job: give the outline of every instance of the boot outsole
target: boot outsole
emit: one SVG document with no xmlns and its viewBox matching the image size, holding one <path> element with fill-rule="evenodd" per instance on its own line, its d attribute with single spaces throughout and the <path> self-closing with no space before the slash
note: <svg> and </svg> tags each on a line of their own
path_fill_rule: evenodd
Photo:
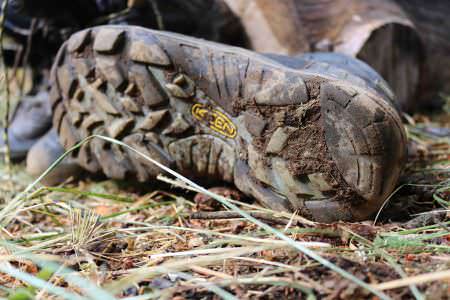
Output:
<svg viewBox="0 0 450 300">
<path fill-rule="evenodd" d="M 245 50 L 174 34 L 129 26 L 102 26 L 77 33 L 61 48 L 52 71 L 52 87 L 51 96 L 54 113 L 54 123 L 64 147 L 68 149 L 84 138 L 94 134 L 105 135 L 122 141 L 166 165 L 192 178 L 221 180 L 233 183 L 243 192 L 256 198 L 263 204 L 276 210 L 298 211 L 302 214 L 318 221 L 357 220 L 366 218 L 380 207 L 394 187 L 404 164 L 406 139 L 400 117 L 388 98 L 342 79 L 306 70 L 301 71 L 289 68 L 271 59 Z M 74 155 L 82 167 L 92 172 L 102 172 L 114 179 L 135 179 L 146 182 L 155 178 L 161 171 L 149 162 L 126 150 L 95 138 L 82 146 Z"/>
<path fill-rule="evenodd" d="M 293 57 L 289 57 L 281 55 L 267 54 L 266 56 L 288 67 L 320 74 L 325 74 L 338 80 L 343 80 L 354 86 L 358 86 L 365 90 L 369 90 L 380 95 L 387 100 L 400 112 L 400 107 L 396 100 L 393 92 L 388 83 L 374 70 L 364 62 L 356 58 L 351 57 L 344 54 L 333 52 L 319 52 L 315 53 L 309 53 L 303 54 Z"/>
</svg>

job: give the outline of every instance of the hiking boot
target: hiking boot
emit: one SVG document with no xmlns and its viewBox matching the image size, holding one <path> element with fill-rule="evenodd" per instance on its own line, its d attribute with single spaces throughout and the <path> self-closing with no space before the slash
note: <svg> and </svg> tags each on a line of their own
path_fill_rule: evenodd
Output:
<svg viewBox="0 0 450 300">
<path fill-rule="evenodd" d="M 338 52 L 363 60 L 378 72 L 392 87 L 402 109 L 410 111 L 428 104 L 420 95 L 427 88 L 424 84 L 428 75 L 424 70 L 425 48 L 418 30 L 412 20 L 395 0 L 329 0 L 325 1 L 309 0 L 288 0 L 278 1 L 256 0 L 224 0 L 241 20 L 253 50 L 294 56 L 306 52 Z M 406 3 L 416 11 L 425 16 L 419 19 L 419 24 L 424 20 L 433 20 L 437 26 L 425 21 L 428 44 L 437 45 L 449 40 L 447 31 L 443 30 L 448 10 L 448 1 L 442 0 L 438 9 L 436 1 L 424 1 L 428 4 L 422 4 L 423 1 L 397 0 Z M 436 53 L 447 55 L 449 47 L 433 47 L 430 57 L 437 57 Z M 441 67 L 443 74 L 448 68 Z"/>
<path fill-rule="evenodd" d="M 8 134 L 11 158 L 14 160 L 19 160 L 24 159 L 27 153 L 30 149 L 42 136 L 46 134 L 51 127 L 52 121 L 52 113 L 47 92 L 41 92 L 35 96 L 27 96 L 20 102 L 12 118 Z M 5 143 L 4 143 L 3 134 L 0 138 L 0 145 L 2 156 L 5 152 Z"/>
<path fill-rule="evenodd" d="M 381 95 L 395 107 L 401 113 L 401 108 L 396 100 L 396 98 L 388 83 L 384 80 L 380 74 L 375 71 L 367 64 L 361 60 L 339 53 L 331 52 L 305 53 L 294 57 L 272 54 L 266 54 L 264 55 L 288 67 L 303 70 L 307 70 L 311 72 L 327 74 L 327 75 L 336 79 L 348 81 L 350 83 L 372 91 Z"/>
<path fill-rule="evenodd" d="M 268 57 L 249 51 L 167 32 L 154 31 L 132 26 L 104 26 L 82 31 L 74 35 L 61 48 L 52 71 L 51 101 L 54 114 L 53 124 L 65 149 L 94 134 L 103 135 L 122 141 L 137 150 L 193 179 L 219 180 L 233 183 L 245 194 L 255 197 L 262 204 L 275 210 L 298 211 L 303 215 L 319 221 L 358 220 L 366 219 L 378 209 L 394 188 L 405 161 L 406 151 L 406 135 L 398 114 L 387 94 L 347 79 L 355 76 L 346 71 L 327 73 L 326 69 L 291 68 Z M 84 144 L 74 156 L 81 166 L 91 172 L 103 172 L 111 178 L 122 179 L 135 177 L 139 181 L 152 181 L 161 171 L 156 166 L 126 149 L 98 138 Z"/>
<path fill-rule="evenodd" d="M 37 19 L 33 20 L 32 16 L 25 14 L 20 5 L 21 0 L 10 0 L 8 4 L 5 16 L 5 23 L 4 27 L 5 35 L 3 44 L 5 49 L 5 62 L 7 66 L 15 68 L 26 65 L 39 70 L 43 69 L 49 69 L 53 61 L 54 57 L 61 45 L 70 35 L 65 35 L 61 33 L 65 30 L 54 26 L 49 26 L 47 23 Z M 3 6 L 4 0 L 0 0 L 0 13 Z"/>
<path fill-rule="evenodd" d="M 63 155 L 65 151 L 61 145 L 56 131 L 52 129 L 35 144 L 28 153 L 26 165 L 26 169 L 29 174 L 36 178 L 43 174 L 55 161 Z M 82 170 L 78 164 L 69 157 L 65 159 L 52 170 L 40 183 L 50 186 L 61 184 L 70 178 L 75 177 L 80 174 Z"/>
<path fill-rule="evenodd" d="M 39 78 L 33 82 L 35 91 L 45 86 L 45 70 L 49 69 L 60 46 L 73 32 L 94 23 L 126 23 L 149 27 L 158 27 L 157 20 L 158 16 L 148 1 L 106 0 L 77 0 L 73 1 L 47 0 L 9 0 L 5 23 L 6 38 L 4 42 L 6 64 L 10 66 L 26 64 L 32 66 Z M 157 6 L 164 22 L 164 26 L 171 30 L 178 31 L 208 39 L 227 42 L 236 38 L 238 30 L 238 21 L 223 2 L 212 0 L 198 0 L 192 1 L 176 0 L 169 3 L 165 1 L 158 1 Z M 19 107 L 10 128 L 10 143 L 12 159 L 24 159 L 28 151 L 50 128 L 51 118 L 48 100 L 45 93 L 39 93 L 34 100 L 28 102 L 34 95 L 21 99 Z M 3 138 L 0 136 L 0 148 L 4 148 Z M 27 42 L 32 46 L 27 49 Z M 214 18 L 221 21 L 212 22 Z M 211 26 L 205 26 L 209 21 Z M 0 7 L 4 1 L 0 0 Z M 209 17 L 199 17 L 205 15 Z M 33 23 L 33 18 L 37 18 Z"/>
<path fill-rule="evenodd" d="M 163 0 L 82 0 L 62 1 L 58 0 L 11 0 L 14 10 L 26 15 L 47 20 L 49 28 L 56 28 L 62 31 L 71 32 L 96 25 L 107 24 L 120 24 L 135 25 L 149 28 L 166 30 L 220 42 L 238 44 L 244 43 L 244 36 L 240 20 L 231 11 L 223 0 L 173 0 L 169 1 Z"/>
</svg>

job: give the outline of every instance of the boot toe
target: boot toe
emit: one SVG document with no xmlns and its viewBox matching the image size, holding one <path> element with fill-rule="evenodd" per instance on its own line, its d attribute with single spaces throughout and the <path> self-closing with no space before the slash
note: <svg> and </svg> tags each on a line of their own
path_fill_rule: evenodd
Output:
<svg viewBox="0 0 450 300">
<path fill-rule="evenodd" d="M 64 154 L 64 150 L 60 144 L 56 133 L 53 129 L 37 142 L 30 150 L 27 155 L 26 168 L 28 173 L 34 177 L 37 177 L 43 174 L 59 157 Z M 76 177 L 81 172 L 81 168 L 69 157 L 67 157 L 42 180 L 43 184 L 51 186 L 57 185 L 62 183 L 71 177 Z"/>
<path fill-rule="evenodd" d="M 321 105 L 326 143 L 330 154 L 344 180 L 362 199 L 359 204 L 352 205 L 350 208 L 354 219 L 364 219 L 378 209 L 394 189 L 404 165 L 406 158 L 406 135 L 399 116 L 394 108 L 384 100 L 371 94 L 365 93 L 344 85 L 340 86 L 324 84 L 321 89 Z"/>
</svg>

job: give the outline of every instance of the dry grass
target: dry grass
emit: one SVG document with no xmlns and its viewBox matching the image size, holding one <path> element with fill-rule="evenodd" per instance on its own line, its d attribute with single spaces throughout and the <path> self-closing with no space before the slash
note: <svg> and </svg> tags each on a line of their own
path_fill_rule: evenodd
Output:
<svg viewBox="0 0 450 300">
<path fill-rule="evenodd" d="M 11 179 L 6 167 L 0 164 L 0 299 L 129 299 L 313 299 L 447 299 L 450 289 L 450 217 L 448 213 L 450 197 L 450 140 L 430 128 L 450 126 L 450 106 L 438 115 L 409 117 L 408 129 L 412 147 L 410 163 L 397 190 L 379 213 L 375 222 L 322 224 L 309 221 L 297 215 L 271 211 L 248 201 L 234 201 L 208 191 L 209 197 L 195 197 L 198 192 L 206 193 L 202 187 L 165 177 L 143 189 L 121 182 L 89 180 L 71 183 L 55 188 L 44 187 L 25 174 L 23 165 L 13 166 Z M 0 112 L 3 117 L 7 105 L 14 103 L 0 101 Z M 158 20 L 160 29 L 164 25 Z M 159 16 L 157 7 L 153 8 Z"/>
<path fill-rule="evenodd" d="M 179 187 L 157 184 L 147 186 L 145 191 L 128 184 L 109 181 L 100 182 L 88 181 L 69 184 L 56 188 L 29 185 L 33 180 L 25 175 L 21 166 L 14 167 L 12 182 L 8 180 L 4 167 L 0 168 L 0 243 L 0 298 L 19 299 L 211 299 L 219 298 L 232 299 L 373 299 L 373 291 L 378 291 L 380 298 L 406 299 L 413 298 L 444 299 L 449 293 L 450 241 L 448 205 L 449 200 L 450 144 L 448 137 L 437 137 L 430 128 L 439 126 L 450 127 L 449 111 L 433 116 L 416 116 L 408 127 L 414 145 L 408 169 L 402 180 L 403 185 L 380 212 L 377 222 L 322 224 L 311 222 L 298 216 L 271 211 L 249 202 L 228 201 L 222 197 L 194 202 L 196 186 L 165 178 L 161 179 Z M 324 259 L 319 262 L 305 248 Z M 350 273 L 352 277 L 347 277 L 342 271 Z"/>
</svg>

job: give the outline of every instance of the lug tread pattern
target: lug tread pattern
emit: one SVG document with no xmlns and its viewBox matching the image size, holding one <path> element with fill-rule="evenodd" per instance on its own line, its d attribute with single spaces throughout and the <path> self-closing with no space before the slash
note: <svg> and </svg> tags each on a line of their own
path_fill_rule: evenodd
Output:
<svg viewBox="0 0 450 300">
<path fill-rule="evenodd" d="M 364 217 L 374 208 L 390 189 L 401 168 L 406 138 L 398 114 L 385 95 L 350 84 L 347 79 L 354 75 L 345 73 L 335 74 L 340 80 L 290 69 L 275 61 L 247 51 L 176 35 L 127 26 L 104 26 L 89 30 L 88 34 L 74 35 L 75 41 L 69 40 L 69 51 L 63 45 L 52 73 L 53 85 L 51 93 L 55 126 L 66 149 L 93 134 L 109 136 L 121 140 L 140 152 L 189 176 L 215 178 L 235 183 L 239 189 L 275 209 L 297 210 L 318 220 L 326 221 Z M 302 119 L 319 101 L 322 117 L 314 122 L 323 124 L 323 139 L 327 142 L 326 156 L 320 163 L 328 163 L 330 155 L 344 179 L 339 182 L 344 185 L 351 184 L 356 197 L 362 196 L 368 203 L 356 208 L 338 199 L 327 200 L 325 195 L 332 187 L 321 181 L 322 173 L 293 174 L 292 166 L 296 162 L 285 149 L 292 150 L 293 140 L 301 129 Z M 81 166 L 92 172 L 102 171 L 109 177 L 117 179 L 137 179 L 144 182 L 153 179 L 161 172 L 158 168 L 132 151 L 95 139 L 84 145 L 74 155 Z M 237 123 L 239 136 L 233 141 L 220 137 L 194 119 L 189 113 L 194 100 L 209 103 L 222 109 Z M 399 168 L 390 178 L 380 166 L 389 162 Z M 399 142 L 398 149 L 392 148 L 390 141 Z M 307 201 L 304 195 L 314 196 L 316 201 Z M 386 161 L 386 153 L 392 153 L 392 161 Z M 317 91 L 313 92 L 311 82 L 315 83 Z M 347 143 L 345 148 L 340 147 L 343 141 Z M 351 154 L 350 160 L 344 154 Z"/>
<path fill-rule="evenodd" d="M 324 120 L 327 143 L 331 155 L 336 162 L 341 173 L 347 182 L 354 186 L 361 196 L 368 199 L 377 199 L 370 203 L 372 209 L 367 202 L 367 212 L 380 206 L 392 190 L 403 165 L 405 161 L 407 139 L 400 118 L 393 107 L 384 101 L 369 94 L 349 92 L 346 85 L 340 86 L 324 84 L 321 89 L 322 110 L 326 116 Z M 344 118 L 346 122 L 338 122 Z"/>
<path fill-rule="evenodd" d="M 198 176 L 208 175 L 210 177 L 232 182 L 234 163 L 234 149 L 226 143 L 217 138 L 193 134 L 193 122 L 171 107 L 170 101 L 186 101 L 195 96 L 196 85 L 187 75 L 172 76 L 178 72 L 174 67 L 169 56 L 154 36 L 140 40 L 138 32 L 107 27 L 89 30 L 75 34 L 60 51 L 58 64 L 52 71 L 52 84 L 51 97 L 54 114 L 54 123 L 64 147 L 68 149 L 93 134 L 106 136 L 121 140 L 140 152 L 170 167 L 183 162 L 185 167 L 180 169 Z M 116 179 L 136 179 L 143 182 L 153 179 L 162 171 L 158 168 L 132 151 L 124 150 L 103 140 L 94 139 L 83 145 L 74 155 L 82 167 L 91 172 L 103 172 L 106 176 Z M 162 86 L 161 77 L 168 81 L 166 85 Z M 209 149 L 207 155 L 202 152 L 205 147 Z M 161 142 L 160 136 L 164 136 L 165 144 Z M 183 159 L 174 161 L 173 157 Z M 189 171 L 193 166 L 194 172 Z"/>
</svg>

